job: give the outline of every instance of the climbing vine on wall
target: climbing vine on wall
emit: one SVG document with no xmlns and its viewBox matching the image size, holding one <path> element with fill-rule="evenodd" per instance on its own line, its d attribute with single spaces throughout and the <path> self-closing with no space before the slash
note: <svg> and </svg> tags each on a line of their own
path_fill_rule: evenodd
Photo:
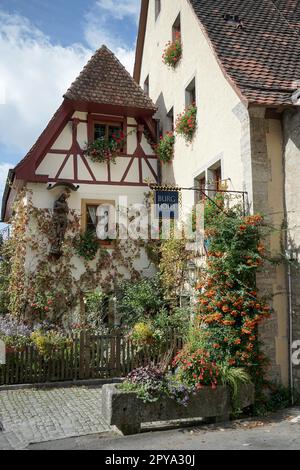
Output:
<svg viewBox="0 0 300 470">
<path fill-rule="evenodd" d="M 74 311 L 78 310 L 85 292 L 99 288 L 104 292 L 108 293 L 114 290 L 115 284 L 126 276 L 133 280 L 141 278 L 141 274 L 135 267 L 135 262 L 140 256 L 144 243 L 138 240 L 115 240 L 113 249 L 109 251 L 100 247 L 92 258 L 81 256 L 81 268 L 78 270 L 78 255 L 76 242 L 80 229 L 80 219 L 76 211 L 71 209 L 68 216 L 68 224 L 62 248 L 62 257 L 54 258 L 49 254 L 55 235 L 52 225 L 52 211 L 48 209 L 37 209 L 32 202 L 32 194 L 24 189 L 15 205 L 12 223 L 11 255 L 10 259 L 11 267 L 11 273 L 9 283 L 9 291 L 10 299 L 9 310 L 11 314 L 21 320 L 25 320 L 31 323 L 46 321 L 64 326 L 72 323 Z"/>
<path fill-rule="evenodd" d="M 264 370 L 267 361 L 259 346 L 258 329 L 259 325 L 270 316 L 271 311 L 266 298 L 260 297 L 256 284 L 256 276 L 259 269 L 267 262 L 274 262 L 266 253 L 264 240 L 267 236 L 269 228 L 265 224 L 262 215 L 244 216 L 241 209 L 237 207 L 228 211 L 222 210 L 209 202 L 206 204 L 205 223 L 205 230 L 208 248 L 207 264 L 201 281 L 198 286 L 199 292 L 195 335 L 199 344 L 210 354 L 211 359 L 218 363 L 224 363 L 230 366 L 246 367 L 249 371 L 256 384 L 262 385 L 264 378 Z M 223 196 L 219 196 L 218 204 L 221 208 Z"/>
</svg>

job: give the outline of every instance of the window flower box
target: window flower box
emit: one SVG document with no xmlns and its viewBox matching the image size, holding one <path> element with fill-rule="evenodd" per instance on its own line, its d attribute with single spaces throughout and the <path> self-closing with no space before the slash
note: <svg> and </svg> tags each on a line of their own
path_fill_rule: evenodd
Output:
<svg viewBox="0 0 300 470">
<path fill-rule="evenodd" d="M 161 136 L 159 144 L 157 146 L 157 155 L 161 162 L 165 163 L 169 163 L 173 160 L 174 154 L 174 152 L 175 136 L 173 132 L 168 132 L 163 136 Z"/>
<path fill-rule="evenodd" d="M 164 63 L 169 66 L 173 68 L 175 68 L 177 64 L 180 60 L 182 56 L 182 48 L 181 35 L 178 31 L 175 36 L 175 40 L 173 42 L 169 41 L 166 45 L 162 58 Z"/>
<path fill-rule="evenodd" d="M 190 105 L 185 111 L 177 116 L 176 121 L 175 129 L 177 134 L 182 135 L 189 144 L 192 140 L 196 131 L 197 123 L 197 107 L 194 105 Z"/>
<path fill-rule="evenodd" d="M 117 157 L 122 150 L 126 141 L 126 136 L 122 132 L 118 135 L 114 135 L 110 138 L 105 137 L 101 137 L 95 140 L 89 144 L 87 144 L 84 154 L 92 159 L 92 161 L 99 163 L 115 163 Z"/>
</svg>

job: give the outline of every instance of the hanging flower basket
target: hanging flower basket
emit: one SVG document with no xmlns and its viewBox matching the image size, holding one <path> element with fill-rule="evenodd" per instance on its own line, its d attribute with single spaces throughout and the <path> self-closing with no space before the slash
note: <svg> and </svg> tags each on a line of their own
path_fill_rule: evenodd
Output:
<svg viewBox="0 0 300 470">
<path fill-rule="evenodd" d="M 99 163 L 115 163 L 116 158 L 120 153 L 126 141 L 126 137 L 121 131 L 120 136 L 113 135 L 111 139 L 103 137 L 97 139 L 93 142 L 87 145 L 84 154 L 92 159 L 92 161 Z"/>
<path fill-rule="evenodd" d="M 158 157 L 163 163 L 169 163 L 173 160 L 174 154 L 174 152 L 175 136 L 173 132 L 168 132 L 163 136 L 161 136 L 160 141 L 161 142 L 157 145 L 157 149 L 156 149 Z"/>
<path fill-rule="evenodd" d="M 197 126 L 197 107 L 194 105 L 190 105 L 185 111 L 177 116 L 176 123 L 176 128 L 175 126 L 176 133 L 183 136 L 187 142 L 191 142 L 194 136 L 195 131 Z"/>
<path fill-rule="evenodd" d="M 169 41 L 166 45 L 162 58 L 164 63 L 169 66 L 175 68 L 176 64 L 178 63 L 182 56 L 182 49 L 181 36 L 179 32 L 176 35 L 175 39 L 173 42 Z"/>
</svg>

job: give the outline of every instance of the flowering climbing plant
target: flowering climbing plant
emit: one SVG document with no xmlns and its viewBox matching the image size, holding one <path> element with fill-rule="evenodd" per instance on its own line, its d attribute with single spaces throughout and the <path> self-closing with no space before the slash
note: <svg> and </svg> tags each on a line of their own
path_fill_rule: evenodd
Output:
<svg viewBox="0 0 300 470">
<path fill-rule="evenodd" d="M 258 333 L 258 326 L 270 316 L 270 307 L 267 303 L 266 299 L 260 298 L 256 283 L 256 273 L 268 259 L 262 239 L 265 231 L 264 219 L 261 215 L 243 216 L 241 209 L 222 210 L 223 196 L 218 196 L 218 206 L 213 206 L 211 202 L 207 202 L 205 231 L 208 247 L 207 267 L 197 287 L 198 291 L 198 298 L 196 324 L 200 340 L 211 360 L 217 363 L 225 363 L 230 366 L 247 368 L 254 381 L 262 381 L 267 360 L 259 348 Z"/>
<path fill-rule="evenodd" d="M 197 107 L 193 104 L 188 107 L 182 113 L 177 116 L 176 121 L 175 129 L 176 133 L 183 136 L 187 142 L 191 142 L 194 136 L 197 125 Z"/>
<path fill-rule="evenodd" d="M 43 321 L 49 321 L 53 324 L 61 326 L 73 323 L 73 312 L 80 307 L 81 292 L 90 292 L 98 288 L 106 293 L 112 291 L 115 280 L 121 281 L 124 276 L 123 271 L 128 272 L 128 278 L 132 280 L 140 279 L 141 273 L 135 266 L 136 260 L 140 258 L 143 247 L 141 240 L 115 240 L 113 252 L 107 257 L 107 250 L 101 249 L 94 239 L 78 238 L 80 231 L 80 220 L 76 210 L 70 209 L 68 216 L 68 226 L 62 246 L 63 253 L 60 259 L 54 260 L 48 257 L 49 248 L 53 242 L 52 217 L 51 211 L 35 207 L 32 202 L 32 192 L 25 187 L 14 204 L 14 215 L 12 219 L 12 238 L 6 242 L 6 249 L 9 262 L 9 268 L 7 292 L 8 296 L 8 313 L 17 321 L 25 321 L 30 325 Z M 26 260 L 26 255 L 28 248 L 33 252 L 35 261 L 34 269 L 25 270 Z M 75 257 L 82 263 L 83 273 L 79 278 L 76 276 Z"/>
<path fill-rule="evenodd" d="M 174 41 L 169 41 L 166 45 L 163 54 L 162 59 L 165 64 L 171 67 L 175 68 L 175 67 L 181 58 L 182 56 L 182 47 L 181 34 L 177 31 Z"/>
</svg>

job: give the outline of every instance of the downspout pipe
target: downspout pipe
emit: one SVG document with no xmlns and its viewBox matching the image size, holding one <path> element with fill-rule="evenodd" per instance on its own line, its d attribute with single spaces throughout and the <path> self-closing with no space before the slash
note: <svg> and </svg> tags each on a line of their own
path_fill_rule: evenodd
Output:
<svg viewBox="0 0 300 470">
<path fill-rule="evenodd" d="M 157 167 L 158 171 L 157 174 L 158 180 L 157 182 L 160 186 L 162 183 L 162 164 L 160 160 L 158 158 L 157 163 Z M 160 140 L 160 120 L 157 119 L 156 122 L 156 144 L 158 144 Z"/>
<path fill-rule="evenodd" d="M 292 282 L 291 263 L 293 259 L 293 254 L 289 251 L 286 252 L 288 259 L 288 294 L 289 316 L 289 380 L 291 392 L 291 401 L 294 406 L 294 386 L 293 367 L 292 355 L 293 333 L 293 322 L 292 293 Z"/>
</svg>

